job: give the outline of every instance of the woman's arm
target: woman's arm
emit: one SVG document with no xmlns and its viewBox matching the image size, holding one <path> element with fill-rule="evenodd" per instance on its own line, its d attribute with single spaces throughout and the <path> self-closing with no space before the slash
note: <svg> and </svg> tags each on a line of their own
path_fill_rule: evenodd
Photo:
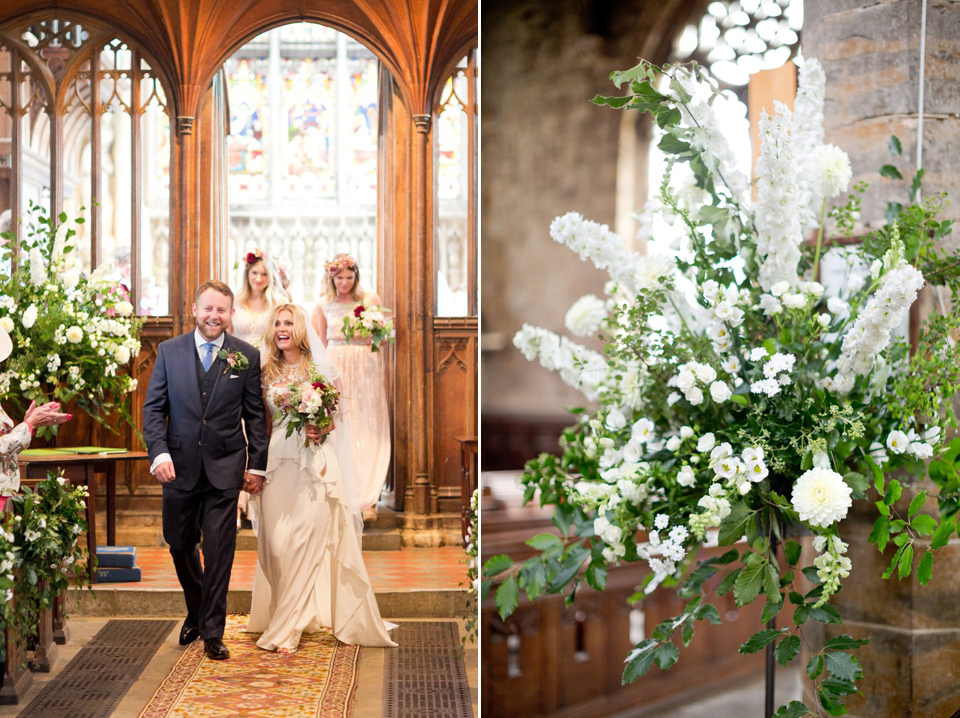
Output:
<svg viewBox="0 0 960 718">
<path fill-rule="evenodd" d="M 324 346 L 327 347 L 327 324 L 326 319 L 320 304 L 317 304 L 313 311 L 312 315 L 311 322 L 319 337 Z"/>
</svg>

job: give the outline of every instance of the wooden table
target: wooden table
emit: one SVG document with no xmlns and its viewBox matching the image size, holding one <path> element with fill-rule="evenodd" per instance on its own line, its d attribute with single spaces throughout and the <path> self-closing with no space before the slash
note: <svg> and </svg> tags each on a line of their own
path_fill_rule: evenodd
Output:
<svg viewBox="0 0 960 718">
<path fill-rule="evenodd" d="M 116 535 L 116 469 L 120 462 L 149 459 L 146 451 L 126 451 L 113 453 L 71 454 L 52 451 L 41 455 L 18 456 L 21 484 L 34 487 L 45 478 L 49 470 L 62 470 L 66 479 L 72 483 L 86 485 L 89 494 L 86 501 L 87 535 L 88 549 L 91 557 L 96 556 L 96 510 L 97 476 L 104 475 L 106 479 L 106 501 L 107 545 L 115 545 Z M 97 577 L 92 560 L 88 563 L 91 582 L 96 583 Z"/>
</svg>

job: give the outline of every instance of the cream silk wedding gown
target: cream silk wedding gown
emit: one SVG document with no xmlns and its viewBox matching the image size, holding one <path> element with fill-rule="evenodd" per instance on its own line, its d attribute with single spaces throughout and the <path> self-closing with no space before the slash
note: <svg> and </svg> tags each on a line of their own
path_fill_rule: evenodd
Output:
<svg viewBox="0 0 960 718">
<path fill-rule="evenodd" d="M 256 645 L 268 650 L 297 648 L 301 634 L 328 628 L 343 643 L 368 646 L 396 646 L 386 631 L 393 626 L 382 620 L 361 554 L 361 523 L 351 507 L 333 441 L 304 448 L 304 437 L 296 432 L 286 438 L 286 425 L 274 426 L 269 446 L 266 480 L 259 506 L 258 558 L 247 632 L 262 633 Z M 267 389 L 266 397 L 271 415 L 277 412 L 275 400 L 277 389 L 290 383 L 292 376 Z"/>
</svg>

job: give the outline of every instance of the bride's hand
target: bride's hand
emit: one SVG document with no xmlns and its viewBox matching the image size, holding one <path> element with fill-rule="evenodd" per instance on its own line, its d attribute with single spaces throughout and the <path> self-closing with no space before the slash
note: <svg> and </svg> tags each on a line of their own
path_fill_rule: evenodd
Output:
<svg viewBox="0 0 960 718">
<path fill-rule="evenodd" d="M 305 433 L 308 439 L 314 442 L 319 442 L 322 438 L 324 434 L 331 432 L 334 428 L 334 424 L 332 422 L 329 426 L 322 428 L 322 429 L 311 425 L 306 427 Z"/>
</svg>

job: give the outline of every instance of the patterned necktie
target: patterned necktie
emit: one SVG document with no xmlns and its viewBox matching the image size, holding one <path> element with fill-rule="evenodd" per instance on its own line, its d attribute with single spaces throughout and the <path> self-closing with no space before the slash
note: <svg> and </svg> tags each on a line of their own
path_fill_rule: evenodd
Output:
<svg viewBox="0 0 960 718">
<path fill-rule="evenodd" d="M 213 363 L 213 353 L 214 343 L 210 342 L 207 342 L 201 345 L 206 349 L 201 361 L 204 371 L 208 371 Z"/>
</svg>

